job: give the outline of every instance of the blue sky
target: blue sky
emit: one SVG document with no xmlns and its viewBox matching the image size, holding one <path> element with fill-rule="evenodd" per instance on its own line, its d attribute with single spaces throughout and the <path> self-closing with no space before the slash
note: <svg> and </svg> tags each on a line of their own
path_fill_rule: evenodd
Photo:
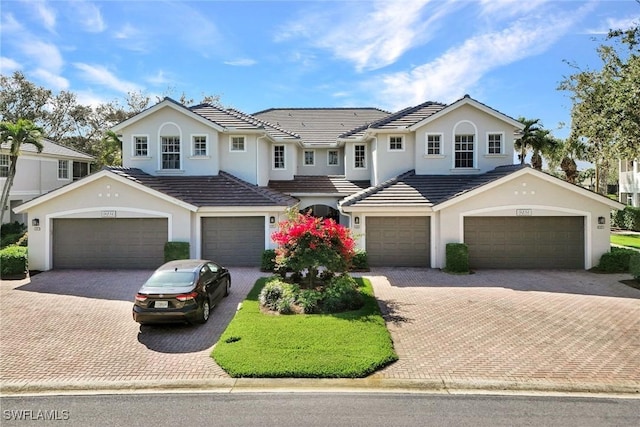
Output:
<svg viewBox="0 0 640 427">
<path fill-rule="evenodd" d="M 567 93 L 556 90 L 561 79 L 575 71 L 565 61 L 587 68 L 599 68 L 596 48 L 610 28 L 627 28 L 640 20 L 640 4 L 634 0 L 612 1 L 483 0 L 471 1 L 386 0 L 320 1 L 77 1 L 1 0 L 1 73 L 6 75 L 20 69 L 31 81 L 54 91 L 67 90 L 77 93 L 80 103 L 90 104 L 124 98 L 128 91 L 141 91 L 153 97 L 168 95 L 178 98 L 183 92 L 197 101 L 204 95 L 220 95 L 222 103 L 249 113 L 272 107 L 314 107 L 373 106 L 393 111 L 427 101 L 451 102 L 467 94 L 511 116 L 537 118 L 557 136 L 565 137 L 568 129 L 556 130 L 560 121 L 568 124 L 571 104 Z"/>
</svg>

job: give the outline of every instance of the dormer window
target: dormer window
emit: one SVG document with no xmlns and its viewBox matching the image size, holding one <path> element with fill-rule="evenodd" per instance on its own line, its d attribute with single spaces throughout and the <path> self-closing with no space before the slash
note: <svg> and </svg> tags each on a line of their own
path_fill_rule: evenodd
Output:
<svg viewBox="0 0 640 427">
<path fill-rule="evenodd" d="M 235 152 L 246 152 L 245 137 L 243 136 L 232 136 L 230 139 L 230 151 Z"/>
<path fill-rule="evenodd" d="M 454 148 L 455 164 L 454 163 L 455 168 L 474 168 L 474 135 L 455 135 L 455 144 Z"/>
<path fill-rule="evenodd" d="M 389 151 L 404 151 L 403 138 L 402 136 L 390 136 L 389 139 Z"/>
<path fill-rule="evenodd" d="M 180 157 L 180 137 L 176 136 L 162 136 L 161 139 L 161 145 L 162 167 L 163 170 L 176 170 L 180 169 L 181 160 Z"/>
</svg>

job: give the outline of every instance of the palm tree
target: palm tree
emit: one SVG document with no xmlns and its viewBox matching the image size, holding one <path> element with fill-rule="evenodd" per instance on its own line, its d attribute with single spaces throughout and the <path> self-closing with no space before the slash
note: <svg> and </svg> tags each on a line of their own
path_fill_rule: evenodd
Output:
<svg viewBox="0 0 640 427">
<path fill-rule="evenodd" d="M 29 120 L 20 118 L 16 123 L 6 122 L 0 123 L 0 145 L 8 144 L 9 152 L 9 167 L 7 176 L 2 191 L 0 202 L 0 224 L 3 224 L 5 208 L 8 204 L 9 194 L 15 178 L 17 161 L 20 154 L 20 149 L 22 144 L 31 144 L 35 146 L 40 154 L 43 148 L 41 141 L 43 137 L 42 130 Z"/>
<path fill-rule="evenodd" d="M 575 138 L 570 138 L 566 140 L 556 140 L 556 144 L 549 156 L 550 167 L 553 169 L 560 167 L 565 175 L 565 180 L 570 183 L 575 184 L 579 181 L 579 172 L 577 168 L 576 160 L 585 160 L 587 155 L 587 148 L 586 144 Z"/>
<path fill-rule="evenodd" d="M 519 157 L 521 165 L 525 165 L 525 159 L 528 151 L 532 150 L 533 154 L 531 160 L 532 167 L 538 170 L 542 170 L 542 156 L 551 152 L 556 144 L 554 138 L 550 135 L 550 131 L 542 128 L 539 119 L 528 119 L 521 117 L 517 120 L 525 125 L 521 135 L 514 143 L 515 148 L 520 151 Z"/>
</svg>

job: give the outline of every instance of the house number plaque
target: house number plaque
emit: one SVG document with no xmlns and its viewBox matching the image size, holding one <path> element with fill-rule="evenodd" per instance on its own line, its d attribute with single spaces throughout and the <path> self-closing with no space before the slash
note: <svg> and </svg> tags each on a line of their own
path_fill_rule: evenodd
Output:
<svg viewBox="0 0 640 427">
<path fill-rule="evenodd" d="M 104 218 L 116 218 L 116 211 L 114 210 L 110 210 L 108 211 L 101 211 L 101 217 Z"/>
<path fill-rule="evenodd" d="M 516 216 L 532 216 L 532 209 L 516 209 Z"/>
</svg>

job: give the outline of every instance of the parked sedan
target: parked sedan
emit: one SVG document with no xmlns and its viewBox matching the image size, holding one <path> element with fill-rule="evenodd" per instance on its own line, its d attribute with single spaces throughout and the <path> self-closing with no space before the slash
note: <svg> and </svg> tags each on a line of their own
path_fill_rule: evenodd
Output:
<svg viewBox="0 0 640 427">
<path fill-rule="evenodd" d="M 221 299 L 229 294 L 231 283 L 230 273 L 227 269 L 209 260 L 175 260 L 167 263 L 158 268 L 140 289 L 135 297 L 133 308 L 133 319 L 140 324 L 177 322 L 204 323 L 208 320 L 211 310 Z"/>
</svg>

